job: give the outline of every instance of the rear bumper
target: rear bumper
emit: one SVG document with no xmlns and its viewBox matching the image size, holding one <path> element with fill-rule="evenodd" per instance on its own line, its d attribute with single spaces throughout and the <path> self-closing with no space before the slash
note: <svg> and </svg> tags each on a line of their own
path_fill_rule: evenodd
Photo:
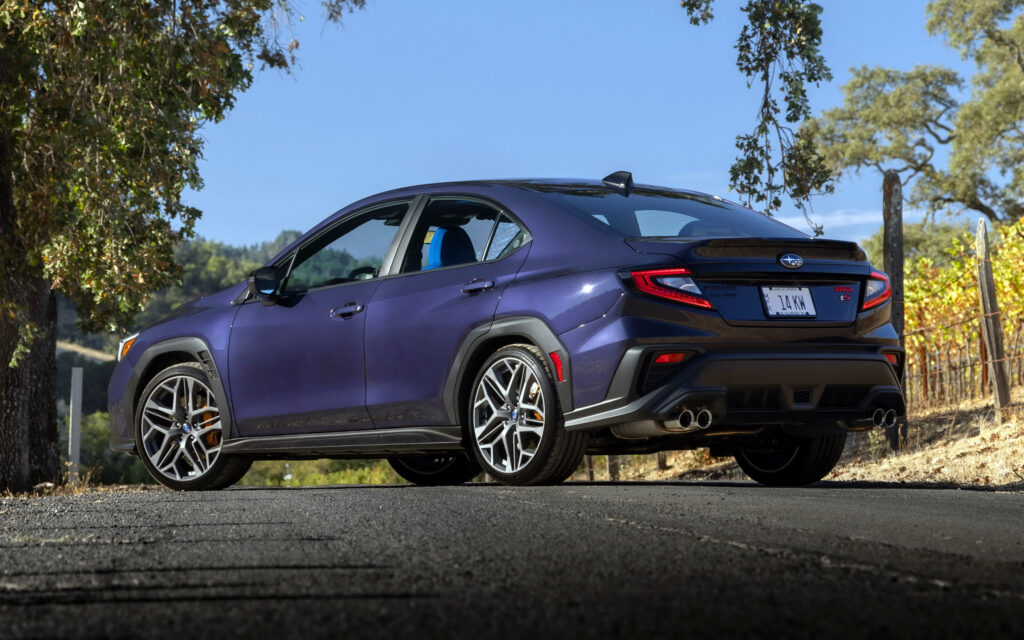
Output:
<svg viewBox="0 0 1024 640">
<path fill-rule="evenodd" d="M 641 394 L 641 381 L 653 353 L 666 350 L 679 351 L 686 348 L 676 344 L 669 347 L 637 346 L 628 349 L 617 369 L 605 400 L 566 414 L 566 429 L 573 431 L 598 429 L 635 421 L 666 421 L 677 417 L 683 408 L 705 408 L 712 412 L 715 426 L 772 425 L 840 426 L 851 431 L 873 427 L 872 415 L 878 408 L 894 410 L 899 417 L 905 415 L 905 405 L 897 372 L 886 358 L 885 352 L 903 355 L 898 348 L 871 345 L 817 349 L 800 346 L 762 351 L 710 351 L 699 348 L 661 385 Z"/>
</svg>

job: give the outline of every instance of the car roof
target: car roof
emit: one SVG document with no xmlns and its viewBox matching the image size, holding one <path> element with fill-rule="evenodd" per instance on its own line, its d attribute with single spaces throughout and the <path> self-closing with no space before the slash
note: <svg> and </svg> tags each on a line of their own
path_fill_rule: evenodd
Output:
<svg viewBox="0 0 1024 640">
<path fill-rule="evenodd" d="M 440 182 L 406 186 L 376 194 L 374 198 L 395 194 L 426 190 L 449 189 L 456 190 L 464 188 L 495 186 L 513 187 L 538 193 L 548 193 L 552 192 L 590 194 L 618 193 L 618 189 L 598 180 L 574 178 L 519 178 L 517 179 L 489 179 Z M 633 187 L 633 192 L 671 192 L 691 194 L 700 197 L 712 198 L 729 202 L 717 196 L 693 190 L 672 188 L 656 185 L 638 184 Z"/>
</svg>

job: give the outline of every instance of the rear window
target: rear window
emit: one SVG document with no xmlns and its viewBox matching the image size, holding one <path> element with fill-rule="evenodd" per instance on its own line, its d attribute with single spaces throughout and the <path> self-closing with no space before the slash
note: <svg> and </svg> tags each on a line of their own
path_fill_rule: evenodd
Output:
<svg viewBox="0 0 1024 640">
<path fill-rule="evenodd" d="M 670 238 L 696 239 L 713 237 L 746 238 L 807 238 L 807 235 L 766 216 L 730 203 L 697 194 L 664 190 L 636 189 L 627 198 L 615 192 L 592 189 L 576 191 L 550 191 L 540 195 L 545 198 L 556 202 L 563 208 L 595 224 L 611 229 L 625 237 Z"/>
</svg>

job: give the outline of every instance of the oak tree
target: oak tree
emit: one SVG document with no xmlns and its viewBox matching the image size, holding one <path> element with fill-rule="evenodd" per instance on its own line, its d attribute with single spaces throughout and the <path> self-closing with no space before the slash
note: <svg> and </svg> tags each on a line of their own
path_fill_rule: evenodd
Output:
<svg viewBox="0 0 1024 640">
<path fill-rule="evenodd" d="M 869 168 L 898 170 L 907 189 L 909 203 L 930 213 L 972 210 L 994 222 L 1015 220 L 1024 215 L 1024 13 L 1022 0 L 936 0 L 928 5 L 927 29 L 934 35 L 940 34 L 977 68 L 968 86 L 952 69 L 921 64 L 908 71 L 864 67 L 854 70 L 851 80 L 843 87 L 844 101 L 840 107 L 824 111 L 818 118 L 807 123 L 806 130 L 814 139 L 830 167 L 839 172 Z"/>
<path fill-rule="evenodd" d="M 730 169 L 730 186 L 739 193 L 744 202 L 761 209 L 770 215 L 782 208 L 783 194 L 807 216 L 808 203 L 813 195 L 832 192 L 831 172 L 815 146 L 813 136 L 798 126 L 812 114 L 806 87 L 831 80 L 831 72 L 820 50 L 822 31 L 820 20 L 822 9 L 818 4 L 804 0 L 750 0 L 741 8 L 747 17 L 736 44 L 738 69 L 747 77 L 748 88 L 757 85 L 760 95 L 753 131 L 736 137 L 736 146 L 740 154 Z M 713 19 L 714 0 L 683 0 L 681 4 L 694 25 L 704 24 Z M 822 230 L 808 218 L 816 233 Z"/>
<path fill-rule="evenodd" d="M 288 38 L 288 22 L 298 16 L 287 0 L 126 0 L 53 2 L 38 0 L 0 0 L 0 479 L 0 490 L 18 490 L 59 477 L 55 406 L 56 290 L 75 301 L 85 328 L 126 324 L 153 290 L 172 281 L 179 274 L 172 252 L 180 240 L 190 236 L 200 211 L 181 202 L 182 190 L 203 185 L 196 164 L 202 153 L 201 127 L 221 120 L 251 82 L 256 68 L 290 68 L 298 43 Z M 362 7 L 366 0 L 328 0 L 322 4 L 328 21 L 338 21 L 346 11 Z"/>
</svg>

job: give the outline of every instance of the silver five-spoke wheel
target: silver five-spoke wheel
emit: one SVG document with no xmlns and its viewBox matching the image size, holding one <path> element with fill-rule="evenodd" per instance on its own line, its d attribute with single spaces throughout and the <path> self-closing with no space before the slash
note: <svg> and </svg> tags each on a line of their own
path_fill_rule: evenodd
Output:
<svg viewBox="0 0 1024 640">
<path fill-rule="evenodd" d="M 213 392 L 205 383 L 190 375 L 177 375 L 167 378 L 151 389 L 142 406 L 140 431 L 143 454 L 158 473 L 171 480 L 182 481 L 198 479 L 207 473 L 219 458 L 221 447 L 221 420 Z"/>
<path fill-rule="evenodd" d="M 505 473 L 515 473 L 524 468 L 536 455 L 544 435 L 545 413 L 544 399 L 537 376 L 526 363 L 516 357 L 505 357 L 491 364 L 482 377 L 476 389 L 473 411 L 473 431 L 476 442 L 486 463 L 495 470 Z"/>
</svg>

